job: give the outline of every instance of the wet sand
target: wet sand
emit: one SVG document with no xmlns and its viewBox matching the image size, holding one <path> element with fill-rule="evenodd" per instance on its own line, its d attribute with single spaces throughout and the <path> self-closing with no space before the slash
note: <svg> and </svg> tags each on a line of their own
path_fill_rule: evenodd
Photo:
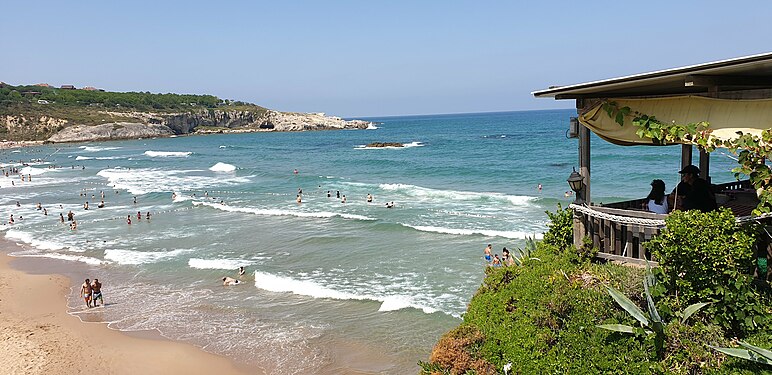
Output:
<svg viewBox="0 0 772 375">
<path fill-rule="evenodd" d="M 7 374 L 68 374 L 91 373 L 124 374 L 250 374 L 260 373 L 253 369 L 240 367 L 224 357 L 208 353 L 189 344 L 167 340 L 152 331 L 129 335 L 108 328 L 104 323 L 83 323 L 78 318 L 67 314 L 65 297 L 73 285 L 69 278 L 59 275 L 31 275 L 10 267 L 13 258 L 5 254 L 17 249 L 15 244 L 0 239 L 0 369 Z"/>
</svg>

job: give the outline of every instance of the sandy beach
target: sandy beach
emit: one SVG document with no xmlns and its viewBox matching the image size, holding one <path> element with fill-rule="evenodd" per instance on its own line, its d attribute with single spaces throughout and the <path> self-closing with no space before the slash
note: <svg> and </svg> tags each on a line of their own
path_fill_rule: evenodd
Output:
<svg viewBox="0 0 772 375">
<path fill-rule="evenodd" d="M 67 314 L 65 298 L 72 285 L 68 278 L 58 275 L 31 275 L 14 269 L 8 264 L 14 259 L 6 254 L 13 244 L 0 240 L 0 279 L 0 371 L 4 374 L 70 374 L 91 373 L 126 374 L 254 374 L 254 371 L 238 368 L 226 358 L 205 352 L 191 345 L 167 340 L 152 332 L 142 333 L 146 338 L 115 331 L 100 323 L 82 323 L 78 318 Z"/>
</svg>

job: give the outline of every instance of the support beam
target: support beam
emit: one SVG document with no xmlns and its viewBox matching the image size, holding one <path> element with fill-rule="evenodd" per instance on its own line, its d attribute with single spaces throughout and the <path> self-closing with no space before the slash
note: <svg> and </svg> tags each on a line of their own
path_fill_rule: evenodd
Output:
<svg viewBox="0 0 772 375">
<path fill-rule="evenodd" d="M 762 88 L 772 87 L 772 78 L 761 76 L 738 76 L 726 75 L 720 76 L 698 75 L 690 75 L 685 78 L 684 83 L 684 87 L 715 87 L 720 86 Z"/>
<path fill-rule="evenodd" d="M 709 183 L 711 182 L 710 177 L 710 153 L 703 151 L 705 150 L 700 150 L 699 162 L 700 176 Z"/>
<path fill-rule="evenodd" d="M 687 166 L 692 164 L 692 153 L 693 149 L 692 145 L 685 144 L 681 144 L 681 169 L 682 169 Z"/>
<path fill-rule="evenodd" d="M 591 179 L 590 156 L 590 130 L 582 124 L 579 131 L 579 165 L 580 169 L 579 172 L 584 178 L 584 185 L 579 197 L 580 198 L 589 205 L 591 201 Z"/>
</svg>

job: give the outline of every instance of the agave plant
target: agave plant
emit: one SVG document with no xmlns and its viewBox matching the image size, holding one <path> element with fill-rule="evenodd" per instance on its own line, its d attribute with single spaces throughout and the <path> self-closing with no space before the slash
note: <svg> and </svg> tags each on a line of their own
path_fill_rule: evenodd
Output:
<svg viewBox="0 0 772 375">
<path fill-rule="evenodd" d="M 540 260 L 539 258 L 531 257 L 531 254 L 535 251 L 537 246 L 537 242 L 534 237 L 526 236 L 525 240 L 526 244 L 524 248 L 517 248 L 518 256 L 511 257 L 517 266 L 522 266 L 525 260 Z"/>
<path fill-rule="evenodd" d="M 608 324 L 598 325 L 597 327 L 613 331 L 632 334 L 644 333 L 648 336 L 654 335 L 655 347 L 658 355 L 662 356 L 666 338 L 665 329 L 667 325 L 662 319 L 657 310 L 650 292 L 650 288 L 656 284 L 656 280 L 647 261 L 647 267 L 643 282 L 644 288 L 644 293 L 647 303 L 647 312 L 643 311 L 621 292 L 611 287 L 606 287 L 611 297 L 626 311 L 633 317 L 640 322 L 641 327 L 639 328 L 621 324 Z M 710 303 L 696 303 L 687 307 L 682 314 L 681 324 L 685 323 L 687 319 L 704 307 Z"/>
<path fill-rule="evenodd" d="M 751 345 L 742 341 L 738 341 L 739 348 L 728 348 L 709 346 L 713 349 L 725 354 L 736 357 L 772 366 L 772 351 Z"/>
</svg>

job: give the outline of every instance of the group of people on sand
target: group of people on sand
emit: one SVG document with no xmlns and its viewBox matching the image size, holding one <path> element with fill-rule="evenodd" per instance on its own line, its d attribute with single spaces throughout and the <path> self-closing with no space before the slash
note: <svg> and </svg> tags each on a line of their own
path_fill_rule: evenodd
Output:
<svg viewBox="0 0 772 375">
<path fill-rule="evenodd" d="M 241 283 L 241 280 L 231 277 L 227 276 L 223 276 L 225 277 L 222 277 L 223 286 L 230 286 L 237 285 Z M 245 268 L 241 265 L 238 270 L 238 277 L 240 278 L 244 276 L 246 272 Z"/>
<path fill-rule="evenodd" d="M 488 267 L 495 267 L 510 266 L 514 264 L 514 259 L 509 250 L 505 247 L 503 247 L 501 256 L 498 254 L 493 254 L 492 245 L 488 244 L 484 250 L 484 258 L 486 262 Z"/>
<path fill-rule="evenodd" d="M 681 176 L 681 181 L 670 194 L 665 194 L 666 188 L 664 181 L 656 179 L 651 182 L 651 190 L 643 204 L 643 208 L 650 212 L 661 214 L 666 214 L 674 210 L 698 210 L 704 212 L 714 211 L 718 208 L 714 194 L 709 183 L 704 179 L 699 176 L 700 172 L 699 168 L 693 165 L 688 165 L 678 172 Z"/>
<path fill-rule="evenodd" d="M 84 283 L 82 284 L 80 293 L 82 297 L 85 301 L 88 308 L 95 307 L 99 306 L 97 300 L 99 300 L 104 307 L 104 303 L 101 289 L 102 285 L 96 277 L 91 283 L 89 279 L 85 279 Z"/>
</svg>

